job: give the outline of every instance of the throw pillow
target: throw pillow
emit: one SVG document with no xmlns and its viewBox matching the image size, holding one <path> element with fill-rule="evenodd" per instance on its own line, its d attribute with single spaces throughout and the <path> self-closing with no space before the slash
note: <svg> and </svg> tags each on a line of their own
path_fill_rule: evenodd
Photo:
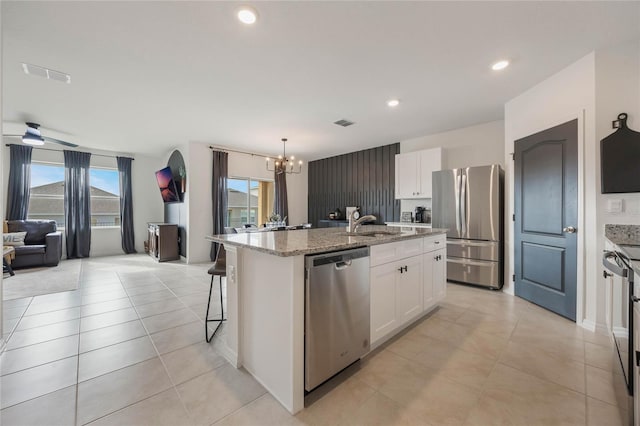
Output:
<svg viewBox="0 0 640 426">
<path fill-rule="evenodd" d="M 3 234 L 3 246 L 22 246 L 25 244 L 24 242 L 27 232 L 17 232 L 13 233 L 7 233 Z"/>
</svg>

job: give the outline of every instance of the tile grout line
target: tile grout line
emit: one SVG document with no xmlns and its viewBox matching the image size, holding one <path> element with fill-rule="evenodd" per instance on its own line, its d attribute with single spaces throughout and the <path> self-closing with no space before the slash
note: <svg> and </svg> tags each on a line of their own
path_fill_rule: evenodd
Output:
<svg viewBox="0 0 640 426">
<path fill-rule="evenodd" d="M 78 325 L 78 337 L 77 352 L 76 375 L 75 396 L 74 425 L 77 425 L 78 421 L 78 415 L 79 393 L 79 381 L 80 373 L 79 369 L 80 363 L 80 334 L 82 326 L 82 308 L 81 306 L 80 311 L 81 316 Z M 84 266 L 84 261 L 85 260 L 81 259 L 80 268 L 80 272 L 78 280 L 78 288 L 82 287 L 82 274 Z M 82 300 L 82 294 L 81 296 L 81 302 Z"/>
<path fill-rule="evenodd" d="M 4 337 L 4 332 L 3 335 L 3 340 L 4 342 L 0 351 L 1 356 L 4 352 L 8 351 L 8 347 L 10 339 L 12 338 L 17 329 L 17 328 L 24 317 L 26 312 L 31 305 L 33 301 L 33 297 L 32 297 L 22 314 L 8 335 L 8 336 L 5 340 Z M 4 323 L 4 319 L 2 319 L 2 323 Z M 1 302 L 4 303 L 4 301 Z"/>
<path fill-rule="evenodd" d="M 171 388 L 177 395 L 181 405 L 187 414 L 191 416 L 190 412 L 187 408 L 177 389 L 176 385 L 173 379 L 170 374 L 165 362 L 162 357 L 146 326 L 140 317 L 137 309 L 130 296 L 128 296 L 133 307 L 146 333 L 147 338 L 149 339 L 156 353 L 156 355 L 163 367 L 164 371 L 168 378 L 171 385 Z M 136 401 L 131 404 L 127 405 L 128 406 L 133 405 L 150 398 L 167 390 L 166 389 L 151 396 L 138 401 Z M 113 412 L 107 414 L 104 416 L 112 414 L 126 407 L 122 407 L 122 408 Z M 175 298 L 179 300 L 173 291 L 169 289 L 169 291 L 173 294 Z M 122 278 L 118 272 L 116 273 L 122 283 Z M 166 287 L 164 283 L 162 284 Z M 181 300 L 180 302 L 184 304 Z M 98 420 L 95 419 L 91 421 Z"/>
</svg>

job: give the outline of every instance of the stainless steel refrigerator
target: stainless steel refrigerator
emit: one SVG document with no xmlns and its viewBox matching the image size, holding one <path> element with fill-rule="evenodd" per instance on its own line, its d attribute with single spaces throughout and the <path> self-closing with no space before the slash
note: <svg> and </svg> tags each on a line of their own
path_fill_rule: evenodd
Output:
<svg viewBox="0 0 640 426">
<path fill-rule="evenodd" d="M 503 288 L 504 280 L 503 272 L 504 244 L 504 172 L 499 165 L 490 165 L 446 170 L 433 172 L 432 224 L 433 228 L 448 228 L 447 237 L 447 280 L 497 289 Z"/>
</svg>

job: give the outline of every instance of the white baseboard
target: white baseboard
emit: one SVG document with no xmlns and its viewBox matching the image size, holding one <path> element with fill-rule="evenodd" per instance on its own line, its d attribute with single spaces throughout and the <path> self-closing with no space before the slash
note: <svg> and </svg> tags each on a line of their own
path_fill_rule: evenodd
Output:
<svg viewBox="0 0 640 426">
<path fill-rule="evenodd" d="M 586 319 L 584 319 L 579 325 L 583 328 L 593 332 L 597 331 L 596 330 L 596 323 L 593 321 Z"/>
<path fill-rule="evenodd" d="M 601 334 L 609 335 L 611 333 L 610 332 L 606 324 L 601 323 L 597 323 L 594 321 L 588 319 L 584 319 L 579 325 L 585 329 L 594 332 Z"/>
<path fill-rule="evenodd" d="M 235 368 L 240 368 L 242 365 L 239 359 L 238 354 L 234 351 L 227 345 L 226 340 L 217 348 L 223 357 Z"/>
</svg>

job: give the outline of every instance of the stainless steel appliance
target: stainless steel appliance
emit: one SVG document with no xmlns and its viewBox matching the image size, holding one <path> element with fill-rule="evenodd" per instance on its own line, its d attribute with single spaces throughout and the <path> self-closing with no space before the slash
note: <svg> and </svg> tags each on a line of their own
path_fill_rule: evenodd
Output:
<svg viewBox="0 0 640 426">
<path fill-rule="evenodd" d="M 369 248 L 365 247 L 351 250 L 306 256 L 305 264 L 305 390 L 310 391 L 369 352 L 370 345 Z"/>
<path fill-rule="evenodd" d="M 503 211 L 504 193 L 504 173 L 499 164 L 446 170 L 433 172 L 432 224 L 434 228 L 448 228 L 447 237 L 447 280 L 457 282 L 488 287 L 494 289 L 501 289 L 504 283 L 503 270 L 504 242 L 504 215 Z"/>
<path fill-rule="evenodd" d="M 431 223 L 431 210 L 427 208 L 423 207 L 416 207 L 415 212 L 415 222 L 418 223 Z"/>
<path fill-rule="evenodd" d="M 629 255 L 638 250 L 637 257 L 640 258 L 640 250 L 625 247 L 626 254 L 619 251 L 605 251 L 603 255 L 604 277 L 614 276 L 613 285 L 611 289 L 611 330 L 615 344 L 614 363 L 619 366 L 613 372 L 615 392 L 622 419 L 627 419 L 629 424 L 633 424 L 634 369 L 634 323 L 633 317 L 634 301 L 639 300 L 634 297 L 634 272 L 632 268 Z"/>
</svg>

